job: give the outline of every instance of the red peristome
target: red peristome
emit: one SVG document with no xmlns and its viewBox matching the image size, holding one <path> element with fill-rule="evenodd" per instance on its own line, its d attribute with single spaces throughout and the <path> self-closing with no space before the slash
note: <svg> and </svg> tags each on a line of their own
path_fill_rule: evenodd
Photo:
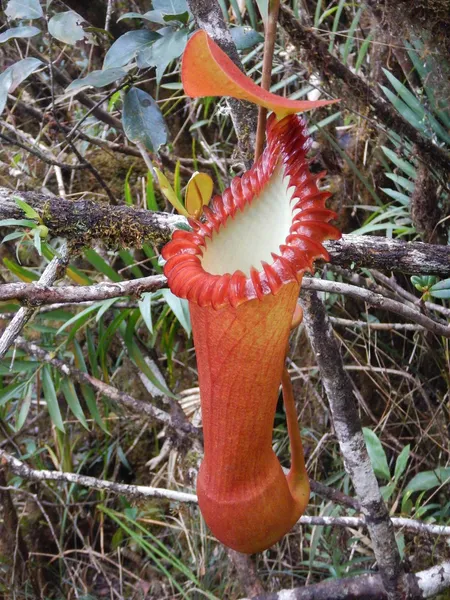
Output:
<svg viewBox="0 0 450 600">
<path fill-rule="evenodd" d="M 238 306 L 242 303 L 267 294 L 276 294 L 283 284 L 300 280 L 304 271 L 310 269 L 313 261 L 318 258 L 328 259 L 328 254 L 321 244 L 325 239 L 338 239 L 341 233 L 328 222 L 336 216 L 334 212 L 325 208 L 325 201 L 331 195 L 319 189 L 317 185 L 318 176 L 310 173 L 306 156 L 311 143 L 308 137 L 305 123 L 298 115 L 290 115 L 278 122 L 273 115 L 268 119 L 267 134 L 268 144 L 263 154 L 253 167 L 241 177 L 236 177 L 222 195 L 214 198 L 209 208 L 204 210 L 204 221 L 188 220 L 194 232 L 176 231 L 171 241 L 164 248 L 162 253 L 167 262 L 164 269 L 172 293 L 196 303 L 201 295 L 201 304 L 218 309 L 227 305 Z M 289 185 L 295 188 L 292 201 L 292 222 L 289 235 L 271 265 L 253 265 L 257 271 L 246 277 L 242 273 L 237 279 L 226 275 L 213 275 L 204 270 L 201 261 L 206 239 L 226 226 L 227 220 L 256 200 L 263 187 L 268 184 L 278 164 L 283 164 L 284 173 L 289 177 Z M 194 277 L 196 282 L 195 289 L 190 284 Z"/>
</svg>

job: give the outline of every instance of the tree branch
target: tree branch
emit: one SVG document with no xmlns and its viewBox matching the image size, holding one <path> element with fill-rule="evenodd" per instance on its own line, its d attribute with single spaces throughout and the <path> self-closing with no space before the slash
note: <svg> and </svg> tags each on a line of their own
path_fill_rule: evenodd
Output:
<svg viewBox="0 0 450 600">
<path fill-rule="evenodd" d="M 324 306 L 315 293 L 303 291 L 301 303 L 304 311 L 304 320 L 310 343 L 315 354 L 329 402 L 336 434 L 344 460 L 345 468 L 351 479 L 361 506 L 371 538 L 375 555 L 383 584 L 389 600 L 401 600 L 406 597 L 405 589 L 404 574 L 391 520 L 381 495 L 365 444 L 354 396 L 352 383 L 344 368 L 340 350 L 327 317 Z"/>
<path fill-rule="evenodd" d="M 19 300 L 25 303 L 28 309 L 45 304 L 61 304 L 82 303 L 88 301 L 96 301 L 127 296 L 133 296 L 138 297 L 145 292 L 154 291 L 165 286 L 167 282 L 163 275 L 157 275 L 120 282 L 104 282 L 88 286 L 64 286 L 58 287 L 44 286 L 37 283 L 13 283 L 3 284 L 0 288 L 0 301 Z M 347 295 L 381 309 L 390 311 L 438 335 L 450 338 L 450 326 L 444 324 L 407 305 L 375 292 L 357 286 L 310 277 L 303 277 L 302 291 L 312 290 Z M 394 326 L 398 329 L 405 329 L 405 325 L 399 324 Z M 392 324 L 385 324 L 381 329 L 392 328 Z M 355 322 L 351 321 L 340 324 L 352 324 Z M 417 325 L 412 327 L 417 330 Z"/>
<path fill-rule="evenodd" d="M 35 315 L 36 309 L 29 307 L 21 307 L 10 322 L 4 331 L 0 339 L 0 359 L 2 359 L 27 322 Z M 46 286 L 52 286 L 56 279 L 62 275 L 61 270 L 64 273 L 69 260 L 69 256 L 66 242 L 60 251 L 60 256 L 55 256 L 47 266 L 39 280 L 34 284 L 35 288 Z"/>
<path fill-rule="evenodd" d="M 381 577 L 378 573 L 340 579 L 335 579 L 305 587 L 282 590 L 278 592 L 256 596 L 251 600 L 378 600 L 387 600 L 388 596 L 383 588 Z M 404 598 L 431 598 L 444 591 L 450 586 L 450 562 L 445 562 L 432 568 L 413 574 L 406 574 L 405 579 L 409 594 Z M 250 600 L 250 598 L 243 598 L 240 600 Z"/>
<path fill-rule="evenodd" d="M 283 5 L 280 9 L 280 23 L 289 35 L 295 45 L 304 49 L 307 53 L 308 60 L 328 78 L 332 76 L 337 78 L 344 83 L 347 92 L 354 98 L 370 109 L 374 117 L 380 120 L 386 127 L 394 130 L 399 134 L 407 137 L 419 148 L 423 155 L 428 156 L 433 164 L 440 167 L 445 173 L 450 173 L 450 155 L 444 150 L 425 137 L 399 114 L 389 103 L 380 96 L 361 78 L 355 74 L 338 59 L 329 52 L 327 44 L 313 33 L 310 29 L 303 26 L 295 17 L 291 9 Z"/>
<path fill-rule="evenodd" d="M 406 305 L 369 290 L 356 286 L 343 283 L 307 277 L 303 279 L 302 286 L 302 290 L 310 290 L 347 295 L 356 299 L 361 300 L 374 307 L 390 311 L 401 316 L 407 320 L 416 323 L 438 335 L 446 337 L 450 337 L 450 326 L 441 324 L 420 312 Z"/>
<path fill-rule="evenodd" d="M 94 240 L 101 240 L 113 246 L 139 246 L 145 241 L 161 246 L 169 240 L 174 229 L 178 227 L 187 228 L 187 220 L 180 215 L 140 210 L 126 206 L 117 207 L 102 203 L 86 200 L 70 201 L 33 192 L 22 192 L 0 187 L 0 219 L 11 218 L 24 218 L 24 214 L 13 199 L 16 197 L 22 199 L 36 210 L 52 235 L 65 237 L 88 245 Z M 443 277 L 450 277 L 450 246 L 426 244 L 419 242 L 406 242 L 373 236 L 363 236 L 343 235 L 340 240 L 324 242 L 332 264 L 346 267 L 350 264 L 360 268 L 371 268 L 415 274 L 434 274 Z"/>
<path fill-rule="evenodd" d="M 45 287 L 35 283 L 13 283 L 0 285 L 0 301 L 16 299 L 26 303 L 29 307 L 57 303 L 66 304 L 76 302 L 95 301 L 125 296 L 134 296 L 139 297 L 142 293 L 157 290 L 166 285 L 167 281 L 163 275 L 158 275 L 122 282 L 104 282 L 89 286 L 77 286 Z"/>
<path fill-rule="evenodd" d="M 10 470 L 17 475 L 27 480 L 36 481 L 54 481 L 66 483 L 67 482 L 102 491 L 106 490 L 135 499 L 149 498 L 147 497 L 166 499 L 174 501 L 193 504 L 197 504 L 197 496 L 193 494 L 146 486 L 122 484 L 79 474 L 56 471 L 42 470 L 36 470 L 31 468 L 24 463 L 0 449 L 0 460 L 5 464 L 7 464 Z"/>
</svg>

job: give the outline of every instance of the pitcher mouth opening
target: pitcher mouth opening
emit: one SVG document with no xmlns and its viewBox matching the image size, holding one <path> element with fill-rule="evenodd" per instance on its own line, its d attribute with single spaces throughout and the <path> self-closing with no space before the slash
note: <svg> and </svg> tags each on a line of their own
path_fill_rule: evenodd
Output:
<svg viewBox="0 0 450 600">
<path fill-rule="evenodd" d="M 189 220 L 193 232 L 177 230 L 162 252 L 166 262 L 164 269 L 170 288 L 176 295 L 203 306 L 211 306 L 216 310 L 228 305 L 236 307 L 246 301 L 277 293 L 283 284 L 300 280 L 306 270 L 313 271 L 313 261 L 318 258 L 328 259 L 328 254 L 322 244 L 325 239 L 338 239 L 341 233 L 328 222 L 337 216 L 333 211 L 326 209 L 325 202 L 331 194 L 320 190 L 317 183 L 324 174 L 311 175 L 306 155 L 311 145 L 304 120 L 297 115 L 290 115 L 278 122 L 272 114 L 267 123 L 267 146 L 259 160 L 241 177 L 235 177 L 222 195 L 214 197 L 210 208 L 204 208 L 204 221 Z"/>
</svg>

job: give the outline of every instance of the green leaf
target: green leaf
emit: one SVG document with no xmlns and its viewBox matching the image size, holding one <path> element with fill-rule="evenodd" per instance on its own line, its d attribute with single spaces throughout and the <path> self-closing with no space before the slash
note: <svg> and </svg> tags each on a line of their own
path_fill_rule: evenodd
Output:
<svg viewBox="0 0 450 600">
<path fill-rule="evenodd" d="M 142 317 L 147 327 L 152 334 L 153 332 L 153 328 L 151 308 L 152 292 L 147 292 L 142 294 L 141 298 L 138 302 L 139 309 Z"/>
<path fill-rule="evenodd" d="M 101 301 L 102 306 L 100 308 L 96 316 L 96 323 L 100 320 L 104 313 L 108 311 L 111 307 L 115 303 L 120 299 L 118 298 L 110 298 L 112 299 L 107 299 L 103 301 Z"/>
<path fill-rule="evenodd" d="M 65 432 L 64 426 L 61 414 L 55 389 L 51 373 L 51 369 L 49 365 L 45 364 L 42 368 L 41 375 L 44 394 L 47 403 L 47 407 L 52 421 L 56 428 L 63 432 Z"/>
<path fill-rule="evenodd" d="M 353 48 L 354 42 L 354 38 L 355 32 L 360 20 L 363 9 L 361 6 L 356 13 L 349 28 L 346 41 L 343 52 L 342 57 L 342 62 L 347 66 L 348 57 Z"/>
<path fill-rule="evenodd" d="M 70 409 L 78 421 L 88 430 L 89 430 L 88 424 L 85 418 L 85 416 L 78 398 L 75 387 L 72 381 L 66 377 L 61 378 L 61 389 L 64 395 L 68 405 Z"/>
<path fill-rule="evenodd" d="M 66 92 L 76 90 L 85 87 L 92 87 L 101 88 L 122 79 L 127 75 L 127 71 L 121 68 L 110 68 L 103 70 L 96 70 L 89 73 L 86 77 L 74 80 L 66 89 Z"/>
<path fill-rule="evenodd" d="M 433 289 L 429 290 L 431 296 L 442 299 L 450 299 L 450 288 L 439 290 L 435 290 L 432 288 Z"/>
<path fill-rule="evenodd" d="M 357 59 L 355 65 L 355 72 L 356 74 L 359 70 L 362 64 L 369 49 L 375 34 L 371 31 L 365 40 L 362 44 L 357 56 Z"/>
<path fill-rule="evenodd" d="M 386 173 L 386 177 L 390 179 L 396 183 L 401 187 L 412 193 L 414 191 L 415 187 L 415 183 L 411 181 L 406 178 L 396 174 L 390 173 Z"/>
<path fill-rule="evenodd" d="M 119 19 L 117 19 L 118 22 L 124 19 L 142 19 L 144 18 L 142 14 L 135 12 L 127 12 L 119 17 Z"/>
<path fill-rule="evenodd" d="M 394 478 L 397 482 L 404 472 L 406 468 L 410 453 L 410 446 L 408 443 L 403 449 L 397 458 L 395 468 L 394 474 Z"/>
<path fill-rule="evenodd" d="M 24 394 L 23 390 L 29 385 L 28 382 L 22 382 L 18 383 L 14 383 L 0 390 L 0 406 L 4 406 L 8 401 L 14 398 L 20 398 Z"/>
<path fill-rule="evenodd" d="M 238 50 L 242 51 L 250 49 L 259 44 L 264 42 L 264 37 L 252 28 L 241 26 L 230 28 L 231 34 L 234 42 Z"/>
<path fill-rule="evenodd" d="M 0 220 L 0 227 L 15 226 L 29 227 L 33 228 L 36 227 L 36 222 L 34 221 L 29 220 L 25 219 L 14 219 L 10 218 L 12 219 L 6 219 Z"/>
<path fill-rule="evenodd" d="M 404 493 L 420 491 L 428 491 L 432 489 L 448 483 L 450 480 L 450 467 L 437 467 L 436 469 L 419 473 L 414 477 L 410 481 L 406 487 Z"/>
<path fill-rule="evenodd" d="M 164 15 L 163 11 L 159 10 L 149 10 L 141 17 L 145 20 L 162 25 L 166 25 L 166 23 L 164 19 Z"/>
<path fill-rule="evenodd" d="M 363 428 L 364 437 L 371 462 L 376 476 L 382 479 L 389 481 L 391 477 L 386 455 L 379 439 L 373 431 L 367 428 Z"/>
<path fill-rule="evenodd" d="M 189 305 L 187 301 L 176 296 L 168 289 L 162 289 L 161 293 L 167 303 L 188 335 L 189 337 L 192 331 L 190 317 L 189 309 Z"/>
<path fill-rule="evenodd" d="M 38 213 L 31 206 L 21 199 L 17 197 L 13 197 L 17 205 L 22 209 L 25 214 L 27 218 L 32 219 L 38 221 L 40 221 L 40 217 Z"/>
<path fill-rule="evenodd" d="M 28 76 L 41 66 L 42 62 L 38 59 L 34 58 L 27 58 L 18 61 L 9 67 L 0 74 L 0 114 L 2 113 L 6 104 L 8 94 L 13 92 Z"/>
<path fill-rule="evenodd" d="M 0 375 L 10 375 L 16 373 L 30 373 L 34 371 L 39 367 L 40 363 L 36 361 L 27 360 L 23 360 L 15 359 L 11 364 L 11 358 L 0 363 Z"/>
<path fill-rule="evenodd" d="M 383 192 L 395 200 L 406 206 L 409 205 L 410 201 L 410 197 L 407 195 L 400 192 L 399 191 L 388 188 L 380 188 Z"/>
<path fill-rule="evenodd" d="M 189 10 L 186 0 L 153 0 L 152 4 L 154 10 L 159 10 L 166 14 L 179 15 L 184 13 Z"/>
<path fill-rule="evenodd" d="M 35 228 L 33 234 L 33 244 L 35 247 L 39 255 L 42 256 L 41 245 L 41 239 L 40 232 L 38 228 Z"/>
<path fill-rule="evenodd" d="M 383 68 L 382 70 L 393 87 L 394 89 L 402 99 L 419 117 L 423 118 L 426 112 L 424 108 L 414 94 L 402 83 L 389 71 Z"/>
<path fill-rule="evenodd" d="M 388 484 L 388 485 L 380 487 L 380 491 L 383 499 L 386 503 L 390 499 L 392 495 L 395 491 L 396 485 L 396 483 L 397 482 L 393 481 Z"/>
<path fill-rule="evenodd" d="M 13 261 L 7 258 L 3 258 L 3 262 L 7 269 L 9 270 L 23 281 L 28 283 L 33 281 L 37 281 L 39 279 L 39 275 L 33 271 L 19 265 Z"/>
<path fill-rule="evenodd" d="M 24 396 L 19 410 L 15 425 L 15 430 L 18 431 L 22 428 L 25 423 L 31 407 L 32 399 L 32 391 L 31 386 L 27 386 L 25 390 Z"/>
<path fill-rule="evenodd" d="M 144 277 L 144 274 L 138 265 L 136 259 L 129 250 L 123 249 L 118 251 L 118 254 L 127 267 L 126 272 L 131 272 L 136 278 L 140 278 Z"/>
<path fill-rule="evenodd" d="M 134 329 L 136 322 L 140 315 L 139 311 L 134 311 L 134 315 L 131 315 L 126 325 L 122 322 L 120 329 L 122 337 L 123 336 L 129 357 L 143 374 L 151 381 L 151 383 L 165 395 L 175 399 L 174 394 L 163 385 L 153 372 L 145 360 L 144 356 L 134 338 Z"/>
<path fill-rule="evenodd" d="M 122 117 L 125 134 L 130 141 L 143 143 L 148 150 L 153 151 L 157 151 L 159 147 L 167 142 L 168 138 L 168 130 L 162 114 L 158 106 L 152 97 L 145 92 L 137 88 L 133 87 L 128 92 L 125 97 Z"/>
<path fill-rule="evenodd" d="M 123 280 L 122 276 L 117 273 L 96 251 L 91 248 L 85 250 L 84 255 L 87 261 L 93 266 L 101 273 L 107 277 L 112 281 L 117 283 Z"/>
<path fill-rule="evenodd" d="M 90 386 L 86 384 L 80 384 L 80 386 L 82 393 L 92 417 L 104 432 L 109 435 L 109 432 L 99 412 L 96 400 L 96 395 Z M 87 373 L 87 369 L 81 348 L 78 341 L 74 340 L 74 355 L 76 367 L 82 372 Z"/>
<path fill-rule="evenodd" d="M 402 116 L 414 127 L 420 131 L 426 134 L 426 129 L 425 125 L 419 116 L 404 102 L 388 88 L 384 86 L 380 85 L 380 87 L 384 93 L 393 105 Z"/>
<path fill-rule="evenodd" d="M 256 0 L 256 3 L 261 16 L 264 22 L 267 21 L 269 8 L 269 0 Z"/>
<path fill-rule="evenodd" d="M 5 12 L 6 16 L 11 19 L 35 19 L 43 17 L 43 13 L 42 8 L 40 5 L 39 0 L 9 0 Z"/>
<path fill-rule="evenodd" d="M 65 12 L 57 13 L 49 20 L 48 27 L 49 32 L 53 37 L 62 42 L 69 45 L 74 45 L 85 38 L 86 34 L 80 24 L 84 19 L 80 15 L 73 11 L 67 11 Z"/>
<path fill-rule="evenodd" d="M 12 86 L 13 82 L 13 76 L 12 71 L 10 66 L 4 72 L 0 74 L 0 114 L 2 113 L 6 105 L 7 97 L 8 99 L 8 94 Z"/>
<path fill-rule="evenodd" d="M 147 44 L 154 41 L 160 37 L 158 33 L 149 31 L 150 30 L 143 30 L 129 31 L 118 38 L 109 49 L 105 57 L 103 65 L 103 70 L 111 68 L 121 67 L 129 63 L 140 49 Z"/>
<path fill-rule="evenodd" d="M 182 54 L 185 48 L 187 41 L 187 29 L 173 30 L 171 27 L 160 30 L 160 34 L 164 31 L 163 37 L 151 44 L 140 50 L 137 55 L 137 64 L 139 68 L 156 67 L 156 75 L 157 83 L 159 83 L 168 65 Z"/>
<path fill-rule="evenodd" d="M 178 14 L 163 14 L 163 19 L 165 23 L 169 23 L 173 22 L 178 23 L 185 25 L 187 24 L 189 20 L 190 14 L 187 10 L 186 12 Z"/>
<path fill-rule="evenodd" d="M 393 151 L 385 146 L 381 146 L 384 153 L 393 163 L 411 178 L 414 179 L 416 176 L 416 169 L 412 164 L 405 160 L 401 158 Z"/>
<path fill-rule="evenodd" d="M 85 309 L 78 313 L 61 325 L 56 334 L 56 335 L 60 335 L 64 330 L 73 325 L 78 323 L 79 321 L 84 322 L 84 317 L 97 310 L 102 306 L 103 302 L 99 301 L 85 308 Z"/>
<path fill-rule="evenodd" d="M 9 68 L 12 72 L 13 80 L 12 85 L 9 91 L 12 94 L 15 90 L 25 79 L 39 68 L 41 67 L 42 61 L 36 58 L 26 58 L 17 62 Z M 15 201 L 19 204 L 17 200 Z"/>
<path fill-rule="evenodd" d="M 157 211 L 159 210 L 155 195 L 153 177 L 149 171 L 147 175 L 146 186 L 146 206 L 148 210 Z"/>
<path fill-rule="evenodd" d="M 16 38 L 28 38 L 33 37 L 42 32 L 37 27 L 31 26 L 18 26 L 20 27 L 11 28 L 3 32 L 0 36 L 0 43 L 3 43 L 11 39 Z"/>
<path fill-rule="evenodd" d="M 18 231 L 16 231 L 9 234 L 8 234 L 3 238 L 1 243 L 5 243 L 5 242 L 20 238 L 24 238 L 26 234 L 23 234 L 25 233 Z"/>
<path fill-rule="evenodd" d="M 432 291 L 445 290 L 450 289 L 450 279 L 447 279 L 443 280 L 439 281 L 441 282 L 436 283 L 432 286 L 430 291 Z"/>
</svg>

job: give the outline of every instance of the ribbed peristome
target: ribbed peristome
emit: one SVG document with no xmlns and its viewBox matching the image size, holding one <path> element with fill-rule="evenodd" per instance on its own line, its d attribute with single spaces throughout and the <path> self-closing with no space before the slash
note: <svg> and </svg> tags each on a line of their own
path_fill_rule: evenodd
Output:
<svg viewBox="0 0 450 600">
<path fill-rule="evenodd" d="M 306 156 L 311 144 L 304 120 L 297 115 L 290 115 L 278 122 L 272 114 L 267 123 L 267 145 L 259 160 L 241 177 L 235 177 L 221 196 L 216 196 L 209 207 L 205 207 L 203 220 L 189 220 L 192 231 L 176 230 L 172 239 L 163 249 L 163 257 L 167 260 L 164 270 L 173 293 L 194 303 L 219 309 L 228 305 L 235 308 L 246 301 L 277 293 L 284 283 L 300 281 L 304 271 L 313 271 L 313 261 L 318 258 L 328 259 L 328 254 L 322 244 L 325 239 L 338 239 L 341 233 L 328 222 L 337 216 L 324 205 L 330 193 L 319 189 L 317 184 L 323 173 L 311 174 Z M 227 234 L 227 229 L 235 229 L 228 243 L 224 238 Z M 246 267 L 227 269 L 241 261 Z M 255 260 L 248 266 L 249 255 Z"/>
</svg>

